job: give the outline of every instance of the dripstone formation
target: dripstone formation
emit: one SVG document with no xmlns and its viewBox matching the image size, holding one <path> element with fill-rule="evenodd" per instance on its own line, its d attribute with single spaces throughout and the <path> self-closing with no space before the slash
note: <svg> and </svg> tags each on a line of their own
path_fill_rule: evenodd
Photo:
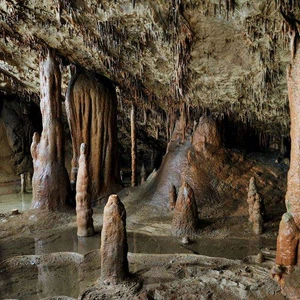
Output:
<svg viewBox="0 0 300 300">
<path fill-rule="evenodd" d="M 174 214 L 172 224 L 172 234 L 178 237 L 187 236 L 194 236 L 196 235 L 199 223 L 197 206 L 194 197 L 194 193 L 192 189 L 187 182 L 184 182 L 179 190 L 177 199 L 174 211 Z"/>
<path fill-rule="evenodd" d="M 65 167 L 64 131 L 63 124 L 61 119 L 62 115 L 61 94 L 61 75 L 59 67 L 53 53 L 49 51 L 47 57 L 41 59 L 40 66 L 40 88 L 41 98 L 40 105 L 42 117 L 43 130 L 40 137 L 38 133 L 34 133 L 33 140 L 31 147 L 31 152 L 33 160 L 34 172 L 32 180 L 33 198 L 32 207 L 41 209 L 45 208 L 53 210 L 64 209 L 70 197 L 70 187 L 68 174 Z"/>
<path fill-rule="evenodd" d="M 127 257 L 128 249 L 126 227 L 126 212 L 124 207 L 117 195 L 111 195 L 108 200 L 103 212 L 103 226 L 101 234 L 101 280 L 105 283 L 118 283 L 125 280 L 129 274 L 129 270 Z"/>
<path fill-rule="evenodd" d="M 290 108 L 291 125 L 291 129 L 290 133 L 291 141 L 290 168 L 288 173 L 287 190 L 285 200 L 287 211 L 283 216 L 280 225 L 277 243 L 276 264 L 290 269 L 293 265 L 299 265 L 299 240 L 300 218 L 300 146 L 300 88 L 299 84 L 300 76 L 300 52 L 299 40 L 300 38 L 296 21 L 292 15 L 288 16 L 284 15 L 289 25 L 290 30 L 291 63 L 287 69 L 287 77 L 289 104 Z"/>
<path fill-rule="evenodd" d="M 86 146 L 83 142 L 80 147 L 80 155 L 78 164 L 79 164 L 77 179 L 76 184 L 76 203 L 77 225 L 77 236 L 89 236 L 94 234 L 93 218 L 92 217 L 93 211 L 91 206 L 91 202 L 90 195 L 88 191 L 90 182 L 89 177 L 86 158 Z"/>
<path fill-rule="evenodd" d="M 119 190 L 121 186 L 120 176 L 118 164 L 117 137 L 117 103 L 115 90 L 111 83 L 106 79 L 86 72 L 79 72 L 74 75 L 69 84 L 66 96 L 66 108 L 72 139 L 73 153 L 71 177 L 71 181 L 76 181 L 78 167 L 79 151 L 81 143 L 85 143 L 88 147 L 86 154 L 86 159 L 88 171 L 90 178 L 90 190 L 91 200 L 95 201 L 110 194 Z"/>
<path fill-rule="evenodd" d="M 248 204 L 249 218 L 249 222 L 252 224 L 253 228 L 253 232 L 256 234 L 261 234 L 263 231 L 263 204 L 262 199 L 260 195 L 257 191 L 257 189 L 254 177 L 251 177 L 249 185 L 247 202 Z"/>
</svg>

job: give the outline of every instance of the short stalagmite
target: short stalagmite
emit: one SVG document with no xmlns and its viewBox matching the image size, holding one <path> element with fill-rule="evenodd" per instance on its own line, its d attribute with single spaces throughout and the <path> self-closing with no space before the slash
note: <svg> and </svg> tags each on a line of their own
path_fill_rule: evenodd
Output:
<svg viewBox="0 0 300 300">
<path fill-rule="evenodd" d="M 107 283 L 117 283 L 126 279 L 129 274 L 129 270 L 127 257 L 128 249 L 126 227 L 126 212 L 124 206 L 117 195 L 111 195 L 104 209 L 103 218 L 103 226 L 101 234 L 101 247 L 100 251 L 101 255 L 101 280 Z"/>
<path fill-rule="evenodd" d="M 199 223 L 197 207 L 194 196 L 194 192 L 187 182 L 184 182 L 179 190 L 177 199 L 174 211 L 174 214 L 172 224 L 172 234 L 178 237 L 187 236 L 194 236 L 197 234 L 198 224 Z"/>
<path fill-rule="evenodd" d="M 110 194 L 119 190 L 121 186 L 120 174 L 118 164 L 117 137 L 117 102 L 115 89 L 111 83 L 105 78 L 86 72 L 78 72 L 72 78 L 69 84 L 66 96 L 66 110 L 72 138 L 73 153 L 71 177 L 71 181 L 76 181 L 78 167 L 79 151 L 81 143 L 88 144 L 87 155 L 87 165 L 91 183 L 89 191 L 91 196 L 91 200 L 95 201 Z"/>
<path fill-rule="evenodd" d="M 249 221 L 253 226 L 253 230 L 255 234 L 261 234 L 263 231 L 263 202 L 261 197 L 257 190 L 255 179 L 256 178 L 252 177 L 250 179 L 249 185 L 247 202 L 248 204 L 249 217 Z"/>
<path fill-rule="evenodd" d="M 91 203 L 90 196 L 88 192 L 90 182 L 89 177 L 86 158 L 86 146 L 83 142 L 80 147 L 80 152 L 79 165 L 76 186 L 76 203 L 77 225 L 77 236 L 89 236 L 94 234 L 93 218 L 92 217 L 93 211 L 91 207 Z"/>
<path fill-rule="evenodd" d="M 169 209 L 172 210 L 175 208 L 177 196 L 176 188 L 173 184 L 170 188 L 169 193 Z"/>
<path fill-rule="evenodd" d="M 64 133 L 63 124 L 61 118 L 62 114 L 61 95 L 61 75 L 58 64 L 52 52 L 49 51 L 46 59 L 42 59 L 40 65 L 40 85 L 41 99 L 40 104 L 42 116 L 43 130 L 40 137 L 36 132 L 33 137 L 33 141 L 31 147 L 31 152 L 33 160 L 34 172 L 32 180 L 33 197 L 32 208 L 45 208 L 53 210 L 64 209 L 70 197 L 70 187 L 68 174 L 65 168 Z"/>
</svg>

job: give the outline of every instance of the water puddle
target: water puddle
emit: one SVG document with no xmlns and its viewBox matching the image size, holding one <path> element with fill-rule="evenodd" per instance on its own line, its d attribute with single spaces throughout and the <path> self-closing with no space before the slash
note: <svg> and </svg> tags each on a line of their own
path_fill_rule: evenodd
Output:
<svg viewBox="0 0 300 300">
<path fill-rule="evenodd" d="M 30 209 L 30 207 L 32 199 L 32 194 L 30 193 L 20 193 L 20 186 L 19 186 L 15 184 L 9 183 L 7 184 L 1 184 L 0 187 L 0 213 L 7 213 L 11 211 L 13 209 L 17 209 L 20 211 L 24 211 Z"/>
<path fill-rule="evenodd" d="M 257 254 L 261 248 L 275 248 L 275 239 L 265 239 L 261 238 L 251 239 L 239 239 L 235 238 L 215 239 L 200 238 L 188 245 L 183 245 L 179 243 L 178 239 L 172 236 L 153 236 L 145 234 L 133 232 L 128 232 L 128 240 L 129 252 L 137 253 L 156 254 L 191 253 L 217 257 L 223 257 L 233 259 L 243 259 L 245 256 Z M 76 233 L 76 228 L 58 232 L 32 238 L 21 238 L 11 241 L 0 241 L 0 262 L 8 258 L 21 255 L 41 255 L 58 252 L 73 252 L 81 254 L 85 254 L 96 249 L 100 249 L 100 232 L 90 237 L 78 237 Z"/>
</svg>

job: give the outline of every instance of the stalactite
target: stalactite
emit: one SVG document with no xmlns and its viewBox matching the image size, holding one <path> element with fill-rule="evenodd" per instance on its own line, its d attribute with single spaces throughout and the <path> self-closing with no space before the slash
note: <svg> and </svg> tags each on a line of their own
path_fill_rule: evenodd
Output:
<svg viewBox="0 0 300 300">
<path fill-rule="evenodd" d="M 137 181 L 136 166 L 136 147 L 137 149 L 136 140 L 136 125 L 135 127 L 136 119 L 136 109 L 134 103 L 132 103 L 131 112 L 131 174 L 131 184 L 132 186 L 136 186 Z"/>
</svg>

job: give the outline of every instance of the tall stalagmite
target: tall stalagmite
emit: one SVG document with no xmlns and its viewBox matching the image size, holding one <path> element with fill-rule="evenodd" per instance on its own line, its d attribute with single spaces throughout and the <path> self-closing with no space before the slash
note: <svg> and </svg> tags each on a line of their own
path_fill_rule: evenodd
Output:
<svg viewBox="0 0 300 300">
<path fill-rule="evenodd" d="M 62 114 L 61 95 L 61 75 L 58 64 L 53 53 L 49 51 L 47 57 L 40 62 L 40 88 L 41 98 L 40 105 L 42 116 L 43 131 L 41 137 L 35 132 L 31 148 L 31 152 L 33 160 L 34 172 L 32 180 L 33 194 L 32 208 L 47 208 L 52 210 L 63 209 L 70 197 L 70 187 L 68 174 L 65 168 L 64 133 L 63 124 L 61 118 Z"/>
<path fill-rule="evenodd" d="M 121 186 L 120 174 L 118 164 L 117 137 L 117 102 L 115 89 L 107 79 L 85 72 L 79 72 L 74 75 L 69 84 L 66 99 L 66 109 L 72 137 L 73 151 L 71 181 L 76 181 L 78 167 L 79 151 L 81 143 L 87 144 L 87 162 L 91 183 L 90 190 L 91 200 L 95 201 L 110 194 L 119 190 Z"/>
<path fill-rule="evenodd" d="M 276 263 L 288 267 L 297 264 L 297 254 L 300 253 L 299 248 L 300 211 L 300 127 L 300 46 L 299 42 L 300 38 L 295 20 L 292 15 L 285 17 L 289 24 L 291 33 L 290 37 L 291 55 L 291 62 L 287 69 L 287 78 L 289 102 L 290 109 L 291 127 L 290 135 L 291 140 L 290 168 L 288 173 L 287 190 L 285 201 L 288 214 L 283 215 L 278 234 L 277 243 Z"/>
<path fill-rule="evenodd" d="M 128 249 L 126 227 L 126 212 L 124 206 L 117 195 L 111 195 L 104 209 L 103 216 L 103 226 L 101 236 L 101 247 L 100 251 L 101 255 L 101 278 L 104 282 L 117 283 L 124 280 L 129 274 L 129 270 L 127 257 Z"/>
<path fill-rule="evenodd" d="M 89 177 L 86 159 L 86 146 L 83 142 L 80 147 L 80 153 L 78 173 L 76 184 L 76 202 L 77 224 L 77 236 L 89 236 L 94 234 L 93 217 L 92 219 L 93 209 L 92 211 L 90 196 L 88 191 L 90 182 Z"/>
</svg>

